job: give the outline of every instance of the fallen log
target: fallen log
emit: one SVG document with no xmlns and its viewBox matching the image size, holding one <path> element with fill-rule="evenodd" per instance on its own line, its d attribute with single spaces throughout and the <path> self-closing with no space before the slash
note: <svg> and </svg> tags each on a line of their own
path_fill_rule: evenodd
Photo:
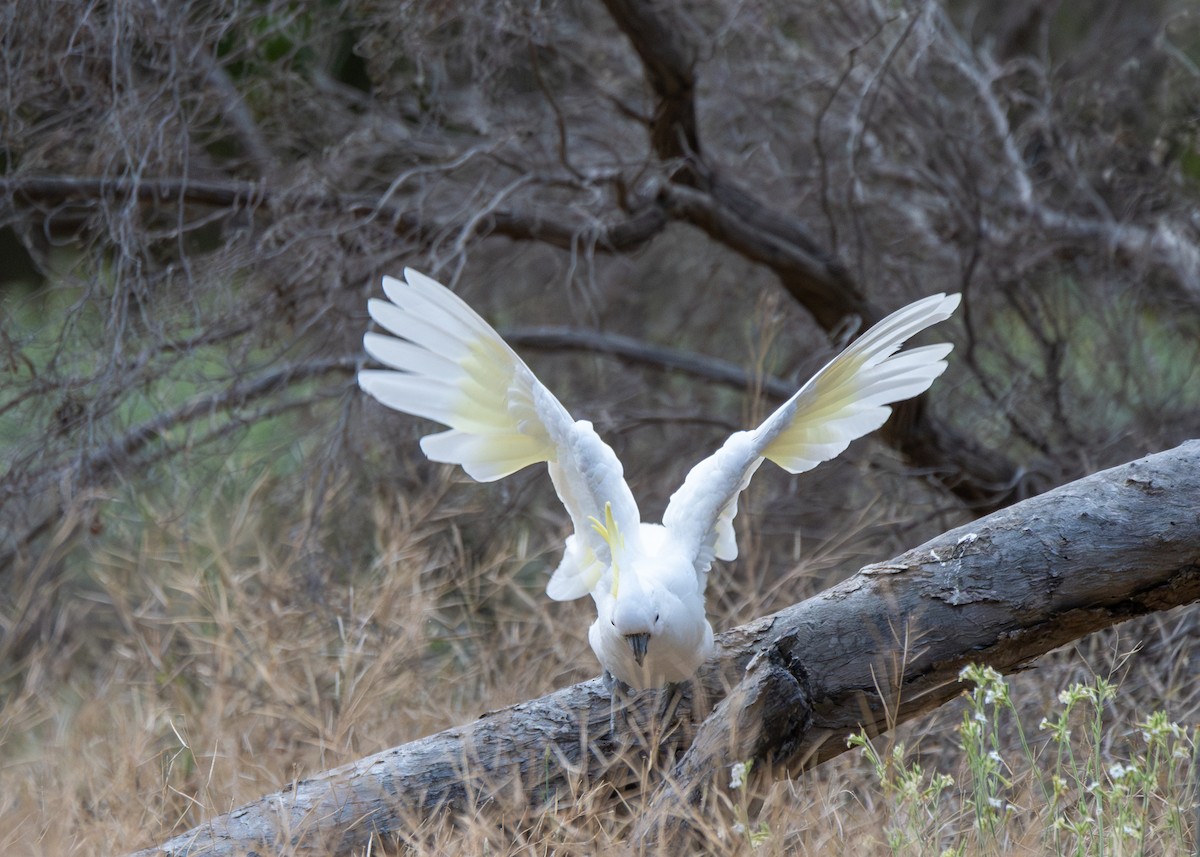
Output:
<svg viewBox="0 0 1200 857">
<path fill-rule="evenodd" d="M 651 691 L 637 695 L 610 735 L 610 699 L 599 680 L 588 681 L 300 781 L 135 855 L 328 854 L 348 853 L 376 836 L 386 841 L 407 836 L 414 822 L 437 812 L 520 812 L 569 796 L 582 783 L 608 782 L 619 789 L 638 782 L 638 768 L 629 759 L 653 757 L 663 774 L 635 827 L 635 842 L 677 843 L 694 834 L 686 818 L 714 795 L 734 761 L 753 761 L 761 772 L 794 773 L 845 752 L 847 736 L 861 729 L 872 735 L 938 707 L 959 693 L 958 672 L 967 663 L 985 663 L 1005 673 L 1024 668 L 1040 654 L 1130 618 L 1200 600 L 1200 440 L 1081 479 L 951 531 L 888 562 L 872 564 L 829 591 L 720 635 L 715 656 L 672 702 L 672 718 L 657 726 L 665 695 Z M 696 730 L 690 725 L 710 704 L 717 706 Z"/>
</svg>

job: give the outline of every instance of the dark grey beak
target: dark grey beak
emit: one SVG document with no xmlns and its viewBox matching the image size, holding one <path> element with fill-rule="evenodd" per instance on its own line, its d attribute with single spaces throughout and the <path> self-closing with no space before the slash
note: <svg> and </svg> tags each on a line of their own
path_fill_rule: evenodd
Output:
<svg viewBox="0 0 1200 857">
<path fill-rule="evenodd" d="M 636 664 L 640 667 L 643 665 L 644 660 L 647 650 L 650 637 L 649 633 L 626 634 L 626 638 L 632 650 Z"/>
</svg>

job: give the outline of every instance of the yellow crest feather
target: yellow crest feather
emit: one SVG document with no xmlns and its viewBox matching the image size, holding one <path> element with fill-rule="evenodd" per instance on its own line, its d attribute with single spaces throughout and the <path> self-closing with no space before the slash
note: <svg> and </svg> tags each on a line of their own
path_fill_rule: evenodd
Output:
<svg viewBox="0 0 1200 857">
<path fill-rule="evenodd" d="M 612 596 L 617 597 L 619 579 L 618 552 L 624 548 L 624 540 L 613 515 L 611 502 L 605 501 L 605 521 L 603 525 L 595 516 L 588 516 L 592 529 L 600 535 L 608 545 L 610 550 L 613 573 Z"/>
</svg>

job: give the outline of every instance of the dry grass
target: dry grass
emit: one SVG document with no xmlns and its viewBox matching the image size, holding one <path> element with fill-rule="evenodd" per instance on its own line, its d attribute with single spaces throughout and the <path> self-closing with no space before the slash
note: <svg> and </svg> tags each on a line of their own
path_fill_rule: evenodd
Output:
<svg viewBox="0 0 1200 857">
<path fill-rule="evenodd" d="M 6 854 L 63 855 L 113 854 L 149 845 L 300 777 L 474 718 L 486 710 L 536 696 L 595 673 L 586 641 L 589 603 L 551 604 L 539 591 L 553 562 L 562 521 L 542 510 L 537 477 L 511 490 L 530 493 L 497 515 L 493 490 L 416 477 L 403 498 L 379 496 L 370 521 L 350 518 L 359 486 L 346 480 L 315 496 L 285 497 L 276 477 L 247 478 L 230 468 L 181 513 L 170 503 L 131 494 L 109 503 L 103 532 L 68 558 L 71 584 L 62 592 L 57 622 L 39 644 L 8 664 L 0 710 L 0 851 Z M 856 751 L 802 777 L 738 793 L 721 814 L 702 821 L 714 854 L 935 854 L 960 842 L 960 853 L 1044 853 L 1050 819 L 1031 798 L 996 847 L 974 835 L 969 791 L 950 789 L 937 806 L 906 804 L 895 782 L 881 781 Z M 564 801 L 558 812 L 497 821 L 485 818 L 414 825 L 410 847 L 421 854 L 590 854 L 622 846 L 633 806 L 615 810 L 606 792 L 594 790 Z M 1143 713 L 1166 704 L 1175 718 L 1195 721 L 1198 695 L 1176 642 L 1171 651 L 1124 663 L 1127 684 L 1143 695 L 1109 705 L 1104 758 L 1124 758 L 1126 737 Z M 768 580 L 765 570 L 772 562 L 747 515 L 746 553 L 738 568 L 719 571 L 713 605 L 721 628 L 802 596 L 820 569 L 836 566 L 833 548 L 815 552 L 812 572 Z M 968 784 L 958 706 L 877 743 L 885 757 L 896 739 L 918 748 L 899 757 Z M 1032 732 L 1089 653 L 1093 669 L 1105 670 L 1113 642 L 1094 641 L 1015 682 L 1013 693 Z M 1139 632 L 1164 642 L 1195 636 L 1195 623 L 1183 615 L 1142 625 Z M 919 815 L 939 827 L 935 837 L 898 849 L 887 832 Z M 891 519 L 892 511 L 880 500 L 860 523 L 875 530 Z M 1032 792 L 1030 773 L 1012 768 L 1014 804 Z M 357 567 L 332 546 L 364 538 Z M 320 532 L 304 531 L 319 500 L 326 513 Z M 1195 788 L 1183 775 L 1167 787 Z"/>
</svg>

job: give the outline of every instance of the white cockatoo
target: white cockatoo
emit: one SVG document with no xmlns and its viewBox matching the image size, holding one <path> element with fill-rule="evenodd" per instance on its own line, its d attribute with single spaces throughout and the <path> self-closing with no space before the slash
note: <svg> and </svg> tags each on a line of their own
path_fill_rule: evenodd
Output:
<svg viewBox="0 0 1200 857">
<path fill-rule="evenodd" d="M 951 344 L 928 345 L 899 352 L 902 343 L 925 328 L 951 316 L 960 296 L 937 294 L 912 303 L 876 324 L 825 366 L 756 429 L 736 432 L 712 455 L 697 464 L 671 498 L 661 524 L 643 523 L 617 456 L 585 420 L 576 421 L 496 331 L 455 294 L 427 276 L 408 269 L 404 281 L 384 276 L 386 300 L 370 299 L 369 316 L 393 336 L 366 333 L 365 351 L 391 369 L 359 371 L 360 388 L 388 407 L 450 426 L 449 430 L 423 437 L 419 444 L 430 460 L 460 465 L 474 479 L 488 483 L 543 461 L 575 528 L 546 589 L 551 600 L 569 600 L 592 595 L 598 615 L 589 632 L 590 644 L 607 675 L 633 688 L 657 687 L 689 679 L 711 653 L 714 633 L 705 612 L 705 582 L 714 559 L 731 560 L 738 555 L 733 525 L 739 495 L 765 458 L 796 474 L 843 453 L 850 442 L 880 427 L 891 413 L 888 405 L 923 393 L 944 370 Z"/>
</svg>

